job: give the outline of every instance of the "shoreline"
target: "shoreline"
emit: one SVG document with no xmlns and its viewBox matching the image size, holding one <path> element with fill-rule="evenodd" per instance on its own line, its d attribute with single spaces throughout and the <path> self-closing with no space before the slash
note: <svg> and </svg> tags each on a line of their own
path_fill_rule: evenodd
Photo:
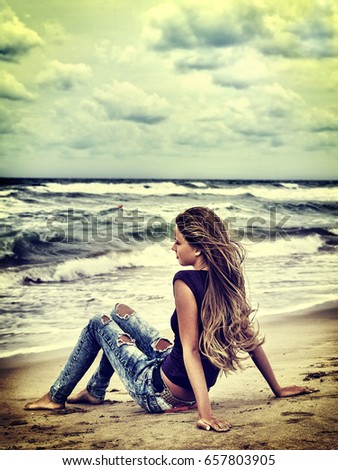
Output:
<svg viewBox="0 0 338 470">
<path fill-rule="evenodd" d="M 336 435 L 338 431 L 336 410 L 338 369 L 337 345 L 338 335 L 337 326 L 338 302 L 333 301 L 306 310 L 280 315 L 267 315 L 259 318 L 260 330 L 267 340 L 263 346 L 281 385 L 307 385 L 320 390 L 316 393 L 296 397 L 276 399 L 250 359 L 243 362 L 244 370 L 219 379 L 210 392 L 214 414 L 230 421 L 234 427 L 227 433 L 204 432 L 196 428 L 196 411 L 152 415 L 144 412 L 129 396 L 116 375 L 112 378 L 104 405 L 95 407 L 87 405 L 67 406 L 65 412 L 23 411 L 24 404 L 46 393 L 61 369 L 69 353 L 69 348 L 41 353 L 33 353 L 0 359 L 1 380 L 0 385 L 3 402 L 1 417 L 3 432 L 0 439 L 0 448 L 10 450 L 49 449 L 69 450 L 74 449 L 88 450 L 101 449 L 129 450 L 222 449 L 268 449 L 327 450 L 336 449 L 337 444 Z M 96 362 L 75 390 L 82 389 L 96 366 Z"/>
<path fill-rule="evenodd" d="M 291 310 L 287 312 L 274 314 L 264 314 L 257 319 L 258 323 L 265 323 L 286 320 L 290 317 L 295 318 L 302 315 L 314 315 L 320 312 L 326 312 L 329 310 L 338 310 L 338 297 L 336 300 L 326 301 L 322 303 L 311 305 L 313 306 L 303 309 Z M 33 362 L 40 361 L 42 357 L 50 356 L 51 358 L 55 356 L 63 356 L 71 350 L 72 346 L 66 346 L 61 348 L 54 348 L 42 351 L 34 352 L 33 351 L 24 353 L 14 353 L 7 356 L 0 356 L 0 369 L 6 366 L 6 362 L 11 362 L 22 361 Z M 165 328 L 162 333 L 170 336 L 171 332 L 170 328 Z"/>
</svg>

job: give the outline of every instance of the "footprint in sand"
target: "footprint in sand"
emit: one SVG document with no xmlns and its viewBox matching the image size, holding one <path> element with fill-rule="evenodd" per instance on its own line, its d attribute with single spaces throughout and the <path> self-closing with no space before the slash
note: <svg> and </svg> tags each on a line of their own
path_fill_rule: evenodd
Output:
<svg viewBox="0 0 338 470">
<path fill-rule="evenodd" d="M 78 407 L 68 407 L 63 409 L 57 410 L 53 410 L 53 414 L 64 415 L 76 413 L 86 413 L 91 410 Z"/>
<path fill-rule="evenodd" d="M 320 371 L 318 372 L 308 373 L 304 379 L 302 380 L 305 381 L 310 381 L 312 379 L 322 378 L 323 377 L 329 375 L 325 372 Z"/>
<path fill-rule="evenodd" d="M 314 413 L 308 412 L 282 412 L 281 415 L 284 416 L 291 416 L 291 418 L 287 420 L 286 421 L 287 424 L 294 424 L 302 421 L 307 417 L 315 416 L 314 415 Z"/>
</svg>

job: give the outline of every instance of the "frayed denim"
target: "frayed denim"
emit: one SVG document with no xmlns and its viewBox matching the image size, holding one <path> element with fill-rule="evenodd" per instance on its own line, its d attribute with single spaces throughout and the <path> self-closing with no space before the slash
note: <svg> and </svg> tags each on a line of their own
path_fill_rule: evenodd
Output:
<svg viewBox="0 0 338 470">
<path fill-rule="evenodd" d="M 87 390 L 93 397 L 103 400 L 112 375 L 116 371 L 131 397 L 145 410 L 152 413 L 163 412 L 173 407 L 153 388 L 153 371 L 155 367 L 162 363 L 165 357 L 170 353 L 172 346 L 171 342 L 165 338 L 153 327 L 137 315 L 135 311 L 122 304 L 117 304 L 109 317 L 105 315 L 94 317 L 83 330 L 64 368 L 50 390 L 52 400 L 63 405 L 73 390 L 92 364 L 101 348 L 103 353 L 99 366 L 90 379 L 87 385 Z M 165 340 L 169 345 L 162 350 L 157 345 L 161 339 Z"/>
</svg>

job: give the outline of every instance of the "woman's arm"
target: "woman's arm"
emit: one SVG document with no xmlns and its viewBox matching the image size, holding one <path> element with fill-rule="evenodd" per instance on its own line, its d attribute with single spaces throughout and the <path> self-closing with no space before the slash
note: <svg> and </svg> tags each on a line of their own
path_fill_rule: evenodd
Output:
<svg viewBox="0 0 338 470">
<path fill-rule="evenodd" d="M 314 392 L 315 390 L 307 387 L 293 386 L 285 387 L 281 387 L 278 382 L 273 371 L 269 361 L 262 347 L 263 346 L 258 346 L 255 350 L 250 353 L 252 359 L 255 364 L 269 385 L 272 391 L 276 397 L 286 397 L 310 393 Z"/>
<path fill-rule="evenodd" d="M 192 292 L 188 286 L 183 281 L 177 280 L 174 285 L 174 289 L 176 308 L 178 319 L 180 337 L 182 345 L 184 362 L 187 372 L 195 397 L 197 403 L 199 420 L 197 426 L 206 430 L 213 429 L 217 431 L 228 431 L 232 425 L 222 420 L 213 417 L 203 368 L 199 351 L 198 311 L 196 301 Z"/>
</svg>

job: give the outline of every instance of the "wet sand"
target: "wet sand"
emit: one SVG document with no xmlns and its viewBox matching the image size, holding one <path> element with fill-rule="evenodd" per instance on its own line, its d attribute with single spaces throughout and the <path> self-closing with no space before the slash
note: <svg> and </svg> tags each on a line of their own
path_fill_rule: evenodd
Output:
<svg viewBox="0 0 338 470">
<path fill-rule="evenodd" d="M 290 398 L 276 399 L 250 359 L 244 362 L 244 370 L 220 379 L 210 393 L 214 414 L 230 421 L 234 427 L 227 433 L 205 432 L 196 427 L 196 411 L 154 415 L 148 414 L 132 401 L 117 376 L 112 378 L 106 400 L 102 406 L 78 405 L 68 405 L 65 411 L 54 412 L 42 411 L 24 411 L 24 404 L 45 394 L 63 366 L 70 350 L 61 350 L 47 353 L 18 356 L 0 360 L 1 386 L 1 430 L 0 449 L 57 449 L 61 450 L 130 449 L 160 450 L 189 449 L 252 449 L 256 450 L 279 449 L 337 449 L 337 386 L 338 370 L 337 333 L 338 303 L 329 303 L 307 311 L 278 316 L 261 317 L 259 321 L 262 333 L 266 336 L 265 350 L 281 385 L 305 385 L 319 389 L 316 393 Z M 75 390 L 84 388 L 89 375 L 96 368 L 95 364 Z"/>
</svg>

